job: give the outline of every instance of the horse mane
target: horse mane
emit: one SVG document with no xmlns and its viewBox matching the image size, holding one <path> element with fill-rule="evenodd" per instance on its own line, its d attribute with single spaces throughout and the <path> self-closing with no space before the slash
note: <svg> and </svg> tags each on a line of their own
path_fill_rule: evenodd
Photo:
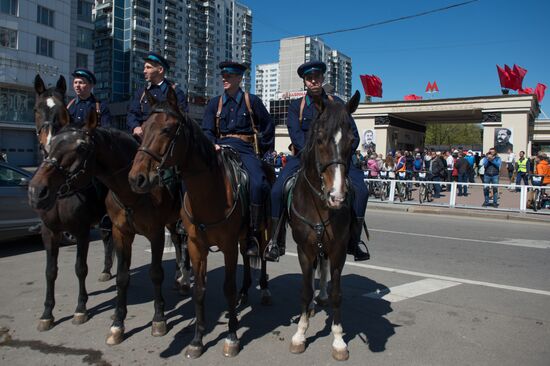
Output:
<svg viewBox="0 0 550 366">
<path fill-rule="evenodd" d="M 186 127 L 181 130 L 186 142 L 190 145 L 189 148 L 200 155 L 202 161 L 209 167 L 214 167 L 218 165 L 218 158 L 212 143 L 206 136 L 197 122 L 186 113 L 182 113 L 181 111 L 175 111 L 172 105 L 166 101 L 160 101 L 154 107 L 152 113 L 156 112 L 159 113 L 165 113 L 178 119 L 178 122 L 182 124 Z"/>
<path fill-rule="evenodd" d="M 350 124 L 346 122 L 349 115 L 344 104 L 328 100 L 324 102 L 324 109 L 311 124 L 308 133 L 306 144 L 304 147 L 304 152 L 302 155 L 302 164 L 307 164 L 311 158 L 310 157 L 315 150 L 318 137 L 318 133 L 321 128 L 324 132 L 323 136 L 325 140 L 334 136 L 338 129 L 342 129 L 342 133 L 345 135 L 350 129 Z"/>
</svg>

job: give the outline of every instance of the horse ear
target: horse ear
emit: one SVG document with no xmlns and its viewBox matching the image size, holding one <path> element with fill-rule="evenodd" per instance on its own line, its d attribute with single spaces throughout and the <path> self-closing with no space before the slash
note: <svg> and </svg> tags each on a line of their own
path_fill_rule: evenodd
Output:
<svg viewBox="0 0 550 366">
<path fill-rule="evenodd" d="M 38 73 L 35 77 L 34 82 L 34 86 L 35 92 L 39 95 L 45 92 L 46 88 L 44 82 Z"/>
<path fill-rule="evenodd" d="M 178 109 L 178 104 L 177 95 L 173 87 L 171 85 L 167 93 L 167 102 L 176 109 Z"/>
<path fill-rule="evenodd" d="M 360 98 L 360 94 L 358 90 L 357 89 L 353 96 L 348 102 L 346 105 L 349 114 L 353 114 L 356 110 L 358 107 L 359 102 Z"/>
<path fill-rule="evenodd" d="M 151 107 L 153 107 L 156 103 L 157 105 L 157 101 L 155 98 L 149 91 L 146 87 L 144 90 L 144 94 Z"/>
<path fill-rule="evenodd" d="M 85 123 L 83 127 L 83 129 L 90 131 L 92 131 L 96 128 L 98 123 L 97 118 L 97 113 L 95 109 L 96 108 L 92 108 L 88 114 L 86 118 Z"/>
<path fill-rule="evenodd" d="M 66 80 L 65 79 L 63 75 L 60 75 L 60 76 L 56 84 L 56 90 L 60 92 L 63 96 L 65 96 L 67 88 Z"/>
</svg>

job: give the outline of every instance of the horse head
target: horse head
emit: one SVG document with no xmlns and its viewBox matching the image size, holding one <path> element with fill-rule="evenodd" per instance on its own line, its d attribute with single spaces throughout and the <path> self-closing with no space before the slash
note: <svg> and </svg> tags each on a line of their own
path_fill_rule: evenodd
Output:
<svg viewBox="0 0 550 366">
<path fill-rule="evenodd" d="M 29 203 L 34 209 L 49 210 L 55 203 L 57 199 L 67 196 L 78 190 L 85 188 L 91 183 L 93 168 L 95 148 L 91 134 L 97 125 L 97 117 L 95 111 L 91 111 L 87 117 L 86 123 L 82 129 L 77 129 L 70 126 L 63 127 L 58 133 L 51 137 L 48 143 L 48 154 L 38 168 L 29 184 L 28 195 Z"/>
<path fill-rule="evenodd" d="M 53 135 L 63 127 L 70 122 L 70 116 L 66 108 L 65 101 L 65 96 L 67 88 L 66 82 L 64 77 L 60 75 L 55 87 L 46 88 L 45 84 L 41 77 L 37 74 L 34 81 L 34 87 L 36 94 L 34 110 L 36 130 L 38 140 L 41 150 L 45 152 L 46 156 L 49 152 L 49 144 Z"/>
<path fill-rule="evenodd" d="M 348 188 L 346 182 L 346 178 L 350 162 L 354 137 L 349 120 L 351 115 L 357 108 L 360 96 L 358 90 L 346 105 L 330 101 L 321 104 L 317 119 L 313 122 L 302 159 L 302 164 L 304 171 L 304 176 L 310 187 L 322 201 L 324 201 L 329 209 L 340 209 L 346 200 Z"/>
<path fill-rule="evenodd" d="M 159 175 L 164 169 L 172 167 L 176 165 L 175 153 L 176 141 L 182 132 L 186 117 L 180 110 L 178 106 L 177 96 L 173 88 L 168 88 L 166 101 L 158 101 L 145 89 L 145 96 L 150 104 L 151 108 L 151 112 L 149 116 L 142 126 L 143 130 L 143 139 L 141 144 L 135 157 L 134 162 L 129 174 L 129 182 L 133 191 L 137 193 L 148 193 L 159 181 Z"/>
</svg>

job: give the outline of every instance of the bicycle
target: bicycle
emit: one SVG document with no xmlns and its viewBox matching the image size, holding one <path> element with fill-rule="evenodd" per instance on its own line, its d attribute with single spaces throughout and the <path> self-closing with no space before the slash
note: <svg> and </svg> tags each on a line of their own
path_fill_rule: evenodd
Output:
<svg viewBox="0 0 550 366">
<path fill-rule="evenodd" d="M 432 183 L 425 183 L 427 174 L 427 172 L 423 171 L 419 172 L 418 173 L 418 180 L 420 181 L 419 192 L 419 203 L 421 204 L 424 202 L 432 202 L 433 200 L 433 196 L 434 188 Z"/>
<path fill-rule="evenodd" d="M 380 171 L 379 174 L 381 180 L 380 185 L 380 197 L 381 201 L 382 201 L 386 200 L 389 196 L 389 192 L 391 185 L 390 180 L 395 179 L 395 172 L 391 171 Z"/>
<path fill-rule="evenodd" d="M 541 187 L 543 186 L 544 176 L 542 175 L 536 175 L 532 174 L 534 175 L 530 175 L 531 181 L 532 186 L 534 186 L 533 191 L 532 209 L 536 212 L 542 208 L 544 199 L 543 190 Z"/>
<path fill-rule="evenodd" d="M 409 182 L 405 183 L 397 182 L 396 185 L 396 192 L 401 202 L 405 199 L 410 201 L 411 199 L 412 201 L 412 183 Z M 402 172 L 398 172 L 400 182 L 402 180 L 407 180 L 407 178 L 410 178 L 410 172 L 406 171 L 400 171 Z"/>
</svg>

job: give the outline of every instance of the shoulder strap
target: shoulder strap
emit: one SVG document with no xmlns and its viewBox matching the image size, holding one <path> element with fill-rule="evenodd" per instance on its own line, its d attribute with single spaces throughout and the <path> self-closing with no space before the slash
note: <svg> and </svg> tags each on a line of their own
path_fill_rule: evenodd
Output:
<svg viewBox="0 0 550 366">
<path fill-rule="evenodd" d="M 142 103 L 145 96 L 145 87 L 144 89 L 141 96 L 139 101 L 140 107 L 141 112 L 143 113 L 143 103 Z"/>
<path fill-rule="evenodd" d="M 250 97 L 248 92 L 245 92 L 244 95 L 245 103 L 250 116 L 251 124 L 255 134 L 259 133 L 258 132 L 256 124 L 254 118 L 254 113 L 251 107 L 250 98 Z"/>
<path fill-rule="evenodd" d="M 68 109 L 73 105 L 76 100 L 76 98 L 74 98 L 67 104 L 66 109 Z"/>
<path fill-rule="evenodd" d="M 96 106 L 96 110 L 97 124 L 99 127 L 101 124 L 101 113 L 100 102 L 98 101 L 96 101 L 95 106 Z"/>
<path fill-rule="evenodd" d="M 302 125 L 303 117 L 303 113 L 305 106 L 306 100 L 306 96 L 304 96 L 301 101 L 299 113 L 299 122 L 300 128 Z"/>
<path fill-rule="evenodd" d="M 216 137 L 219 138 L 220 134 L 220 122 L 221 114 L 223 106 L 223 95 L 220 95 L 219 97 L 218 106 L 216 114 L 216 118 L 215 131 Z"/>
</svg>

